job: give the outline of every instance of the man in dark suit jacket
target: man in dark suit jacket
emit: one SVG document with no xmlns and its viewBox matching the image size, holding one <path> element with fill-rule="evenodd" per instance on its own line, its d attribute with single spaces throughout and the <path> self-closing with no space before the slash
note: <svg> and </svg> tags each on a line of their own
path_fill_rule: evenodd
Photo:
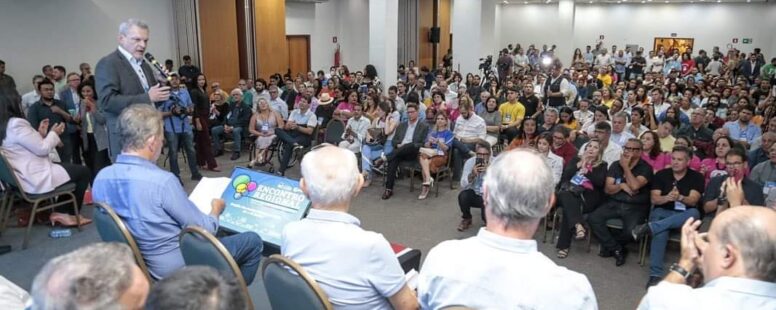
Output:
<svg viewBox="0 0 776 310">
<path fill-rule="evenodd" d="M 170 88 L 155 82 L 151 66 L 143 60 L 149 36 L 148 26 L 144 22 L 134 19 L 130 19 L 120 25 L 118 38 L 119 46 L 117 50 L 104 57 L 96 64 L 96 86 L 99 102 L 99 110 L 106 117 L 109 135 L 109 148 L 111 159 L 115 161 L 116 157 L 121 151 L 117 120 L 122 111 L 130 105 L 140 103 L 148 104 L 165 101 L 169 98 Z"/>
<path fill-rule="evenodd" d="M 761 63 L 757 61 L 757 54 L 752 53 L 747 61 L 744 61 L 741 65 L 741 74 L 747 79 L 750 84 L 754 83 L 755 78 L 760 75 Z"/>
<path fill-rule="evenodd" d="M 409 103 L 406 108 L 408 117 L 408 121 L 400 124 L 397 128 L 392 142 L 394 146 L 394 151 L 387 157 L 388 167 L 386 171 L 387 179 L 385 185 L 385 190 L 382 196 L 383 200 L 391 198 L 396 175 L 400 162 L 410 160 L 417 160 L 419 150 L 425 141 L 428 134 L 429 128 L 428 124 L 423 120 L 419 119 L 418 114 L 418 106 L 414 103 Z"/>
</svg>

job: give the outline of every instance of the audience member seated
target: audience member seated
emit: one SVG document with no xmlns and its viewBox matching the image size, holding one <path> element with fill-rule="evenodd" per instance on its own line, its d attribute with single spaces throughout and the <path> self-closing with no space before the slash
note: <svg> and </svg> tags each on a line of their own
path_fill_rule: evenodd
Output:
<svg viewBox="0 0 776 310">
<path fill-rule="evenodd" d="M 611 124 L 609 120 L 608 110 L 605 106 L 601 105 L 601 106 L 592 106 L 593 114 L 593 121 L 586 124 L 588 125 L 582 127 L 580 134 L 589 137 L 595 136 L 596 125 L 600 123 L 605 123 L 609 124 L 611 131 Z"/>
<path fill-rule="evenodd" d="M 763 194 L 767 197 L 766 201 L 772 201 L 776 196 L 776 143 L 773 143 L 769 149 L 769 160 L 762 162 L 753 168 L 748 178 L 757 183 L 763 186 Z M 766 203 L 767 207 L 771 205 Z"/>
<path fill-rule="evenodd" d="M 145 308 L 147 310 L 186 309 L 191 310 L 233 310 L 247 309 L 248 304 L 242 291 L 235 278 L 227 278 L 211 267 L 205 266 L 191 266 L 183 268 L 155 284 L 149 295 Z M 265 101 L 265 98 L 260 98 Z"/>
<path fill-rule="evenodd" d="M 631 122 L 626 125 L 626 129 L 632 136 L 637 137 L 641 137 L 643 133 L 651 130 L 643 124 L 641 124 L 645 121 L 644 117 L 645 113 L 644 109 L 637 107 L 633 107 L 630 114 L 631 118 Z"/>
<path fill-rule="evenodd" d="M 500 104 L 499 111 L 502 117 L 502 122 L 501 130 L 506 136 L 508 142 L 511 142 L 519 134 L 518 130 L 525 116 L 525 108 L 522 103 L 517 100 L 518 96 L 518 90 L 515 88 L 507 89 L 507 101 Z"/>
<path fill-rule="evenodd" d="M 357 99 L 359 98 L 357 90 L 351 90 L 347 92 L 346 101 L 342 101 L 338 103 L 334 112 L 335 118 L 340 120 L 346 123 L 353 115 L 353 111 L 355 106 L 361 106 Z M 328 101 L 329 97 L 328 95 L 323 95 L 321 98 L 321 102 Z"/>
<path fill-rule="evenodd" d="M 44 120 L 48 119 L 50 125 L 53 126 L 61 123 L 66 125 L 74 121 L 64 103 L 55 97 L 54 84 L 52 81 L 45 79 L 38 84 L 38 90 L 40 94 L 40 100 L 33 104 L 29 109 L 26 117 L 32 127 L 37 129 Z M 70 142 L 70 136 L 66 131 L 59 134 L 60 138 L 58 142 L 59 146 L 56 147 L 56 152 L 63 163 L 67 164 L 72 162 L 72 142 Z"/>
<path fill-rule="evenodd" d="M 746 177 L 747 165 L 747 158 L 744 150 L 738 147 L 729 150 L 724 157 L 725 163 L 725 173 L 714 177 L 708 182 L 703 198 L 703 203 L 704 213 L 714 215 L 730 207 L 734 206 L 734 201 L 738 205 L 747 205 L 764 206 L 763 186 Z M 737 189 L 741 189 L 744 197 L 728 197 L 726 188 L 733 186 Z"/>
<path fill-rule="evenodd" d="M 604 192 L 609 196 L 608 200 L 591 213 L 588 221 L 594 234 L 601 244 L 600 256 L 605 257 L 614 256 L 616 266 L 622 266 L 626 262 L 627 251 L 626 244 L 633 240 L 631 232 L 636 225 L 643 222 L 649 212 L 650 199 L 649 184 L 653 176 L 652 168 L 645 162 L 641 158 L 642 145 L 639 139 L 630 139 L 625 145 L 620 159 L 611 164 L 607 174 Z M 613 236 L 607 225 L 607 221 L 616 218 L 622 219 L 622 230 L 617 236 Z"/>
<path fill-rule="evenodd" d="M 489 97 L 484 101 L 485 103 L 483 109 L 478 115 L 480 117 L 485 121 L 486 127 L 486 134 L 485 140 L 492 146 L 498 144 L 501 127 L 501 115 L 498 109 L 498 103 L 496 97 Z"/>
<path fill-rule="evenodd" d="M 675 141 L 675 137 L 672 135 L 673 131 L 676 127 L 672 121 L 665 121 L 660 123 L 656 131 L 659 140 L 658 140 L 662 150 L 668 151 L 673 149 Z"/>
<path fill-rule="evenodd" d="M 714 155 L 705 159 L 701 162 L 701 173 L 704 174 L 705 182 L 707 185 L 712 178 L 727 174 L 726 170 L 725 159 L 728 152 L 733 148 L 743 148 L 730 137 L 724 136 L 716 139 L 714 143 Z"/>
<path fill-rule="evenodd" d="M 360 192 L 363 180 L 358 171 L 356 159 L 352 152 L 332 146 L 325 146 L 308 153 L 302 160 L 300 186 L 313 205 L 305 219 L 285 225 L 282 234 L 281 253 L 299 264 L 318 283 L 334 306 L 343 309 L 417 309 L 417 303 L 414 293 L 406 284 L 404 273 L 387 240 L 380 234 L 363 230 L 358 219 L 348 213 L 352 199 Z M 409 109 L 415 110 L 414 104 Z"/>
<path fill-rule="evenodd" d="M 231 103 L 229 103 L 229 109 L 224 122 L 215 126 L 211 130 L 211 135 L 216 156 L 220 156 L 224 153 L 221 138 L 222 134 L 231 134 L 233 141 L 233 153 L 230 159 L 235 160 L 239 158 L 242 145 L 242 133 L 248 131 L 250 120 L 252 114 L 251 110 L 251 106 L 242 99 L 242 92 L 239 88 L 231 91 Z"/>
<path fill-rule="evenodd" d="M 270 99 L 267 101 L 273 111 L 278 113 L 284 120 L 288 118 L 289 110 L 288 112 L 288 107 L 287 103 L 280 98 L 279 95 L 280 90 L 277 86 L 273 85 L 269 87 L 269 93 Z M 260 99 L 264 99 L 264 96 L 260 95 L 256 95 Z"/>
<path fill-rule="evenodd" d="M 748 148 L 756 138 L 761 136 L 761 131 L 760 127 L 753 123 L 751 120 L 755 112 L 755 105 L 746 104 L 739 107 L 738 120 L 726 123 L 724 127 L 728 129 L 731 137 Z"/>
<path fill-rule="evenodd" d="M 179 78 L 176 74 L 172 74 L 170 82 L 170 99 L 160 103 L 158 108 L 162 113 L 164 124 L 164 133 L 170 165 L 170 171 L 180 180 L 180 170 L 178 164 L 178 150 L 182 149 L 186 152 L 187 160 L 191 174 L 191 179 L 197 181 L 203 177 L 199 172 L 194 151 L 192 126 L 189 120 L 189 115 L 193 115 L 194 106 L 187 90 L 181 87 Z"/>
<path fill-rule="evenodd" d="M 0 93 L 0 138 L 3 154 L 10 164 L 20 183 L 21 190 L 31 194 L 43 194 L 53 191 L 58 187 L 69 182 L 75 183 L 76 187 L 74 192 L 78 209 L 82 206 L 84 194 L 91 181 L 91 172 L 84 166 L 67 163 L 53 163 L 49 156 L 61 142 L 60 138 L 65 131 L 65 123 L 61 121 L 56 123 L 50 118 L 41 119 L 36 127 L 32 127 L 22 113 L 18 94 L 13 89 L 11 93 Z M 49 217 L 51 223 L 66 226 L 76 226 L 78 219 L 74 216 L 75 210 L 68 204 L 56 208 Z M 40 84 L 44 98 L 46 93 L 51 93 L 53 88 L 52 83 L 45 80 Z M 30 108 L 37 111 L 47 109 L 40 101 Z M 90 219 L 80 215 L 80 225 L 91 223 Z"/>
<path fill-rule="evenodd" d="M 121 138 L 122 152 L 113 165 L 105 168 L 98 175 L 92 190 L 94 201 L 107 204 L 112 207 L 125 224 L 135 240 L 153 278 L 162 279 L 184 266 L 184 261 L 179 248 L 179 235 L 182 229 L 190 225 L 198 226 L 214 234 L 218 228 L 218 218 L 225 206 L 223 200 L 215 198 L 211 204 L 212 208 L 209 214 L 204 213 L 188 199 L 187 194 L 174 174 L 163 170 L 156 165 L 163 146 L 163 134 L 162 115 L 149 105 L 132 105 L 119 116 L 118 127 Z M 260 237 L 252 231 L 221 238 L 221 242 L 232 255 L 241 269 L 245 281 L 249 284 L 253 281 L 259 262 L 263 245 Z"/>
<path fill-rule="evenodd" d="M 551 152 L 551 147 L 553 138 L 551 132 L 546 132 L 541 134 L 537 137 L 536 148 L 538 152 L 546 161 L 549 166 L 551 171 L 553 175 L 553 188 L 557 188 L 561 178 L 563 167 L 563 159 L 559 156 Z"/>
<path fill-rule="evenodd" d="M 601 144 L 601 148 L 603 149 L 603 160 L 611 167 L 616 161 L 620 159 L 623 152 L 623 148 L 616 144 L 610 141 L 611 131 L 611 125 L 607 122 L 600 122 L 595 125 L 594 137 L 598 139 Z M 581 156 L 586 145 L 585 143 L 580 149 L 578 156 Z"/>
<path fill-rule="evenodd" d="M 616 112 L 612 117 L 612 128 L 610 140 L 614 143 L 622 147 L 630 139 L 634 138 L 630 131 L 624 129 L 626 125 L 628 116 L 625 112 Z"/>
<path fill-rule="evenodd" d="M 641 159 L 651 166 L 654 172 L 660 171 L 671 165 L 671 155 L 664 153 L 660 144 L 658 134 L 653 131 L 646 131 L 641 135 L 640 140 L 642 143 L 642 150 Z"/>
<path fill-rule="evenodd" d="M 533 237 L 541 221 L 554 203 L 552 174 L 544 160 L 530 150 L 515 150 L 500 154 L 488 168 L 483 181 L 483 196 L 487 221 L 486 227 L 480 229 L 477 236 L 462 240 L 451 240 L 442 242 L 430 251 L 418 278 L 418 296 L 422 309 L 439 309 L 454 305 L 477 309 L 533 309 L 548 308 L 571 309 L 595 309 L 597 305 L 593 289 L 585 276 L 558 266 L 537 250 L 537 245 Z"/>
<path fill-rule="evenodd" d="M 481 208 L 481 217 L 484 226 L 486 223 L 485 209 L 484 207 L 482 182 L 488 167 L 492 159 L 492 154 L 491 147 L 485 140 L 477 140 L 475 143 L 475 156 L 466 161 L 463 168 L 463 176 L 460 182 L 461 191 L 458 195 L 458 204 L 462 214 L 462 219 L 457 229 L 459 231 L 467 230 L 472 224 L 472 219 L 471 208 Z"/>
<path fill-rule="evenodd" d="M 766 132 L 761 137 L 761 147 L 753 150 L 750 152 L 748 157 L 749 161 L 749 168 L 752 169 L 757 165 L 768 160 L 768 153 L 770 148 L 776 141 L 776 133 Z"/>
<path fill-rule="evenodd" d="M 281 115 L 269 105 L 268 101 L 264 98 L 259 98 L 257 110 L 251 117 L 249 124 L 249 132 L 252 137 L 256 137 L 255 144 L 255 159 L 248 164 L 248 168 L 259 166 L 263 166 L 270 162 L 271 158 L 268 158 L 268 149 L 276 137 L 275 129 L 284 127 L 284 121 Z"/>
<path fill-rule="evenodd" d="M 275 133 L 279 139 L 283 142 L 284 153 L 280 161 L 280 167 L 278 171 L 279 175 L 284 176 L 291 158 L 297 150 L 311 145 L 313 139 L 312 135 L 316 126 L 318 126 L 318 122 L 315 113 L 310 110 L 309 105 L 310 97 L 305 95 L 297 97 L 297 104 L 298 108 L 293 110 L 289 116 L 289 118 L 285 123 L 283 128 L 279 127 L 275 129 Z"/>
<path fill-rule="evenodd" d="M 372 120 L 370 127 L 367 131 L 362 149 L 361 167 L 365 180 L 364 187 L 369 187 L 372 181 L 373 175 L 373 169 L 380 167 L 376 161 L 380 161 L 387 155 L 391 154 L 393 150 L 393 139 L 395 131 L 399 124 L 400 116 L 398 112 L 394 111 L 391 102 L 386 101 L 378 103 L 377 117 Z"/>
<path fill-rule="evenodd" d="M 569 254 L 572 237 L 577 240 L 584 240 L 588 234 L 583 221 L 583 215 L 593 212 L 604 199 L 603 190 L 605 185 L 607 170 L 607 164 L 602 159 L 601 143 L 597 138 L 593 138 L 586 145 L 581 156 L 573 158 L 564 168 L 560 183 L 560 188 L 557 193 L 558 205 L 563 213 L 557 245 L 558 253 L 558 258 L 566 258 Z"/>
<path fill-rule="evenodd" d="M 576 155 L 578 151 L 574 145 L 570 141 L 570 134 L 571 130 L 563 126 L 558 126 L 552 133 L 552 152 L 557 155 L 561 157 L 564 165 L 568 164 Z"/>
<path fill-rule="evenodd" d="M 339 147 L 347 149 L 354 153 L 358 153 L 361 151 L 362 143 L 371 124 L 370 120 L 363 116 L 363 105 L 357 104 L 352 107 L 351 113 L 352 117 L 348 121 L 342 136 L 343 140 L 339 143 Z"/>
<path fill-rule="evenodd" d="M 389 199 L 393 194 L 393 189 L 399 165 L 402 161 L 416 160 L 418 156 L 420 147 L 424 145 L 426 137 L 428 136 L 429 128 L 427 123 L 419 119 L 417 104 L 409 103 L 406 108 L 408 115 L 408 121 L 398 124 L 393 141 L 393 149 L 395 150 L 382 161 L 387 162 L 385 189 L 381 199 L 385 200 Z"/>
<path fill-rule="evenodd" d="M 685 136 L 677 136 L 675 143 L 675 147 L 679 146 L 687 148 L 693 150 L 692 144 L 693 142 L 689 137 Z M 693 151 L 692 158 L 689 164 L 689 168 L 696 171 L 701 172 L 701 161 L 699 157 Z"/>
<path fill-rule="evenodd" d="M 519 129 L 517 129 L 518 134 L 512 138 L 506 150 L 510 150 L 521 147 L 526 148 L 536 148 L 536 140 L 538 136 L 537 120 L 533 118 L 524 118 L 521 122 Z"/>
<path fill-rule="evenodd" d="M 714 132 L 704 124 L 704 118 L 705 114 L 704 110 L 700 108 L 695 108 L 691 114 L 690 120 L 689 124 L 682 125 L 678 132 L 678 136 L 686 136 L 690 138 L 693 143 L 692 146 L 699 150 L 699 155 L 704 157 L 710 155 L 703 152 L 709 145 L 713 143 L 712 136 Z"/>
<path fill-rule="evenodd" d="M 558 123 L 559 113 L 557 109 L 552 107 L 548 107 L 544 112 L 542 116 L 542 124 L 537 127 L 537 135 L 545 132 L 552 132 L 557 126 L 558 128 Z"/>
<path fill-rule="evenodd" d="M 486 139 L 487 127 L 485 120 L 479 116 L 475 114 L 471 100 L 462 100 L 458 106 L 459 116 L 455 121 L 454 134 L 454 139 L 452 143 L 453 150 L 452 154 L 453 158 L 453 180 L 460 180 L 464 161 L 473 155 L 475 146 L 477 139 Z"/>
<path fill-rule="evenodd" d="M 700 233 L 696 230 L 702 225 L 700 220 L 688 219 L 682 228 L 681 247 L 681 255 L 678 263 L 672 265 L 668 274 L 659 284 L 649 289 L 637 309 L 771 309 L 776 308 L 776 266 L 773 262 L 776 251 L 776 212 L 768 209 L 748 206 L 741 206 L 722 213 L 713 221 L 708 233 Z M 705 282 L 703 286 L 696 288 L 690 283 L 694 272 L 699 272 Z"/>
<path fill-rule="evenodd" d="M 447 165 L 448 159 L 451 150 L 454 144 L 454 136 L 449 127 L 449 123 L 446 115 L 441 113 L 436 115 L 436 120 L 433 127 L 431 128 L 423 146 L 418 151 L 418 160 L 421 170 L 423 180 L 421 193 L 418 198 L 420 200 L 426 199 L 430 189 L 434 185 L 434 180 L 431 176 L 432 173 L 436 173 L 438 170 Z"/>
<path fill-rule="evenodd" d="M 648 234 L 652 236 L 650 251 L 650 274 L 647 287 L 657 284 L 664 275 L 663 262 L 670 231 L 681 227 L 688 218 L 701 218 L 699 209 L 702 195 L 704 188 L 703 177 L 699 172 L 689 169 L 689 161 L 692 155 L 690 150 L 685 147 L 676 147 L 672 150 L 670 168 L 663 169 L 655 173 L 651 186 L 651 201 L 654 206 L 647 223 L 637 226 L 633 230 L 634 239 L 638 239 Z"/>
<path fill-rule="evenodd" d="M 149 283 L 147 277 L 136 264 L 131 250 L 127 245 L 116 243 L 100 243 L 91 244 L 54 258 L 47 262 L 34 278 L 31 292 L 33 303 L 31 309 L 36 310 L 61 309 L 119 309 L 136 310 L 143 309 L 149 290 Z"/>
</svg>

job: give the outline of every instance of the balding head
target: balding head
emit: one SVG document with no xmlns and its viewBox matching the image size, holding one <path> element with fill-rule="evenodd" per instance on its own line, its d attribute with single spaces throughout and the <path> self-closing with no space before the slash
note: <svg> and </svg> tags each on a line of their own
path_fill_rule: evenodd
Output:
<svg viewBox="0 0 776 310">
<path fill-rule="evenodd" d="M 358 194 L 364 181 L 358 170 L 356 158 L 353 153 L 347 150 L 333 146 L 326 146 L 313 150 L 305 155 L 301 163 L 301 169 L 302 177 L 299 184 L 311 201 L 314 208 L 331 209 L 346 211 L 352 198 Z"/>
<path fill-rule="evenodd" d="M 722 276 L 741 277 L 771 282 L 776 282 L 776 211 L 765 207 L 742 206 L 733 208 L 719 214 L 713 221 L 709 231 L 708 243 L 702 246 L 703 272 L 707 282 Z"/>
</svg>

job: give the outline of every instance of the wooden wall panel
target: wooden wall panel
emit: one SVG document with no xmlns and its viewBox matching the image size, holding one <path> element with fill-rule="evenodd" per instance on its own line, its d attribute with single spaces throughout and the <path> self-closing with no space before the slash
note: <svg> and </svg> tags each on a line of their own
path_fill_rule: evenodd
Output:
<svg viewBox="0 0 776 310">
<path fill-rule="evenodd" d="M 434 17 L 434 1 L 421 0 L 423 1 L 419 1 L 418 24 L 418 55 L 417 66 L 420 67 L 425 66 L 429 68 L 433 68 L 432 61 L 433 63 L 433 45 L 429 40 L 430 29 L 433 27 Z"/>
<path fill-rule="evenodd" d="M 207 0 L 198 2 L 200 29 L 202 68 L 203 73 L 208 77 L 208 83 L 218 81 L 227 92 L 236 86 L 240 76 L 236 13 L 236 4 L 234 0 Z"/>
<path fill-rule="evenodd" d="M 451 18 L 452 0 L 439 0 L 438 23 L 439 28 L 440 26 L 440 42 L 438 46 L 437 53 L 437 64 L 434 65 L 434 69 L 441 62 L 448 49 L 452 47 L 450 40 L 451 28 Z"/>
<path fill-rule="evenodd" d="M 257 76 L 268 80 L 270 75 L 276 73 L 284 74 L 288 69 L 288 50 L 286 38 L 285 21 L 285 0 L 254 0 L 254 23 L 256 54 L 256 70 Z"/>
</svg>

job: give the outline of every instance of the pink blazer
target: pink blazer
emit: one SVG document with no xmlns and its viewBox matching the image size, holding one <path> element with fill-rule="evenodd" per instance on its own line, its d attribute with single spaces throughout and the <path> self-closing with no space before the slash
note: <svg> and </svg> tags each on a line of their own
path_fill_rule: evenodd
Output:
<svg viewBox="0 0 776 310">
<path fill-rule="evenodd" d="M 57 187 L 69 181 L 70 177 L 61 165 L 55 164 L 49 159 L 48 154 L 60 141 L 59 136 L 51 130 L 45 139 L 30 124 L 27 120 L 20 118 L 11 118 L 7 126 L 6 137 L 2 142 L 2 152 L 13 168 L 23 190 L 28 193 L 38 194 L 52 191 Z"/>
</svg>

